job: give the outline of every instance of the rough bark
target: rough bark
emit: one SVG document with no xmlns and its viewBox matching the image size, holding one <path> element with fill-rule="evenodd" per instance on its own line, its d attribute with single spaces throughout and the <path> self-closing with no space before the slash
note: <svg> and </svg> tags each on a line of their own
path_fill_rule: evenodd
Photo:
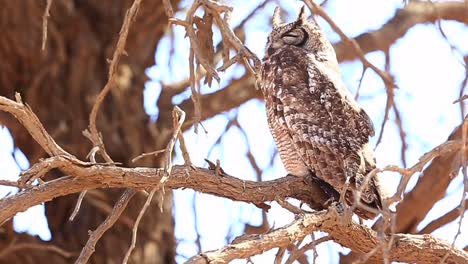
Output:
<svg viewBox="0 0 468 264">
<path fill-rule="evenodd" d="M 107 59 L 111 58 L 126 11 L 134 1 L 52 1 L 47 29 L 47 39 L 45 50 L 41 51 L 43 16 L 47 1 L 1 1 L 0 28 L 2 35 L 0 42 L 0 94 L 13 99 L 15 92 L 20 92 L 27 103 L 33 108 L 45 127 L 63 148 L 84 160 L 92 145 L 81 133 L 87 127 L 89 114 L 96 97 L 108 79 L 108 66 Z M 130 160 L 142 152 L 150 151 L 165 144 L 152 137 L 148 125 L 148 119 L 143 107 L 143 88 L 146 80 L 145 69 L 154 64 L 154 53 L 158 42 L 167 28 L 167 19 L 161 1 L 143 1 L 129 34 L 126 47 L 127 56 L 121 59 L 118 71 L 121 80 L 104 101 L 98 116 L 98 128 L 103 136 L 108 153 L 115 161 L 131 166 Z M 88 238 L 88 230 L 93 230 L 103 221 L 109 212 L 106 206 L 112 206 L 123 190 L 102 190 L 87 195 L 74 222 L 67 221 L 77 201 L 77 194 L 45 203 L 46 212 L 52 237 L 51 242 L 45 243 L 29 236 L 12 232 L 7 224 L 8 236 L 0 237 L 0 248 L 15 240 L 15 244 L 26 242 L 55 245 L 74 254 L 74 260 Z M 130 261 L 137 263 L 174 263 L 175 247 L 171 209 L 171 193 L 167 191 L 163 206 L 165 210 L 161 213 L 158 202 L 153 203 L 154 210 L 147 214 L 140 225 L 138 243 Z M 131 240 L 131 226 L 119 222 L 105 234 L 98 244 L 90 263 L 114 263 L 121 262 Z M 16 146 L 22 150 L 32 163 L 45 156 L 45 152 L 11 116 L 0 112 L 0 122 L 8 127 L 13 135 Z M 30 250 L 26 249 L 18 250 L 0 260 L 9 263 L 69 263 L 73 260 L 46 250 Z M 146 198 L 138 193 L 124 212 L 124 218 L 134 221 Z M 144 165 L 151 166 L 160 165 L 158 161 L 146 159 Z M 48 175 L 48 179 L 60 176 L 60 172 L 56 171 Z M 175 7 L 177 0 L 172 2 Z"/>
</svg>

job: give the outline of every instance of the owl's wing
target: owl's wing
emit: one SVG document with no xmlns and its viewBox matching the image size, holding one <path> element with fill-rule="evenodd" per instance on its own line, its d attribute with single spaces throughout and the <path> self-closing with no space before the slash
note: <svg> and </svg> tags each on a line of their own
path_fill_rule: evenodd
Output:
<svg viewBox="0 0 468 264">
<path fill-rule="evenodd" d="M 373 123 L 365 111 L 358 105 L 353 96 L 345 86 L 342 80 L 337 63 L 334 68 L 330 66 L 336 64 L 332 62 L 324 62 L 318 61 L 313 57 L 308 57 L 313 61 L 307 67 L 307 73 L 309 76 L 308 81 L 308 87 L 304 87 L 306 91 L 308 91 L 311 96 L 319 90 L 322 94 L 321 96 L 325 95 L 325 101 L 328 101 L 334 107 L 338 107 L 338 110 L 344 110 L 349 116 L 347 117 L 352 117 L 354 122 L 357 122 L 356 127 L 360 130 L 360 135 L 363 136 L 366 142 L 368 141 L 368 137 L 376 135 Z M 337 114 L 340 114 L 340 111 L 333 111 Z"/>
<path fill-rule="evenodd" d="M 375 129 L 372 121 L 368 115 L 365 111 L 365 110 L 361 108 L 360 115 L 361 113 L 362 120 L 364 124 L 368 129 L 370 137 L 371 136 L 375 136 Z"/>
<path fill-rule="evenodd" d="M 336 87 L 334 82 L 326 75 L 317 70 L 311 73 L 308 82 L 284 83 L 276 85 L 282 88 L 277 96 L 283 107 L 282 115 L 285 128 L 294 142 L 294 146 L 306 164 L 321 178 L 339 190 L 344 187 L 346 162 L 354 166 L 353 173 L 368 162 L 362 163 L 362 147 L 368 143 L 369 137 L 374 134 L 373 125 L 366 113 L 358 106 L 352 97 L 340 91 L 340 87 Z"/>
</svg>

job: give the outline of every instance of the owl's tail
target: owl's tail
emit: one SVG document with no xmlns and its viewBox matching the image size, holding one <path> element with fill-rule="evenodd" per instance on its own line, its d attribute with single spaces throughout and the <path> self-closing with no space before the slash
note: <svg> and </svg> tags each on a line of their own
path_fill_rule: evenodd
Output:
<svg viewBox="0 0 468 264">
<path fill-rule="evenodd" d="M 358 216 L 364 219 L 371 219 L 376 217 L 379 211 L 380 211 L 384 208 L 382 204 L 383 200 L 382 195 L 380 189 L 380 185 L 377 178 L 373 177 L 370 181 L 365 189 L 361 190 L 361 197 L 360 202 L 365 206 L 357 206 L 355 212 Z M 352 197 L 347 198 L 349 204 L 354 203 L 354 199 L 353 195 L 349 195 Z M 358 187 L 354 192 L 359 191 Z M 348 193 L 351 194 L 351 192 Z"/>
<path fill-rule="evenodd" d="M 360 217 L 364 219 L 371 219 L 377 216 L 377 215 L 383 208 L 382 204 L 383 200 L 378 175 L 369 175 L 376 167 L 375 156 L 367 143 L 361 149 L 361 150 L 354 155 L 350 155 L 346 161 L 345 171 L 345 175 L 349 175 L 351 181 L 349 190 L 346 194 L 346 199 L 348 204 L 353 205 L 356 200 L 354 196 L 358 193 L 360 194 L 360 202 L 356 208 L 355 213 Z M 369 179 L 370 176 L 373 177 Z"/>
</svg>

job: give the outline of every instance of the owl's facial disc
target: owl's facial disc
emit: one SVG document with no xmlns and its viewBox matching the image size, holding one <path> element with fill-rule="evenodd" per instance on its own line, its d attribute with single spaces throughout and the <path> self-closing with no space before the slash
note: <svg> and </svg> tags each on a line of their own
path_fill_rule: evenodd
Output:
<svg viewBox="0 0 468 264">
<path fill-rule="evenodd" d="M 308 36 L 307 32 L 302 28 L 296 28 L 289 31 L 287 32 L 281 36 L 282 39 L 285 44 L 290 45 L 300 46 L 304 44 L 307 40 Z"/>
</svg>

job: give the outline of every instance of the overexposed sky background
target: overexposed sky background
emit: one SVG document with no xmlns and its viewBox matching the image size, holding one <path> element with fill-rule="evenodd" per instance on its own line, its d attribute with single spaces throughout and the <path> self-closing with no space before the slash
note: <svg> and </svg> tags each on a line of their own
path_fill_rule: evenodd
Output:
<svg viewBox="0 0 468 264">
<path fill-rule="evenodd" d="M 399 88 L 396 92 L 396 101 L 402 114 L 404 128 L 407 135 L 408 148 L 406 154 L 408 166 L 413 165 L 421 155 L 443 142 L 454 128 L 461 123 L 460 106 L 451 103 L 458 98 L 459 89 L 465 74 L 462 57 L 452 50 L 435 25 L 416 25 L 391 47 L 391 71 Z M 274 157 L 274 164 L 270 166 L 275 147 L 267 125 L 263 101 L 251 100 L 239 108 L 202 122 L 208 133 L 187 131 L 185 137 L 193 163 L 198 166 L 206 166 L 204 158 L 214 160 L 219 159 L 224 170 L 230 174 L 248 180 L 255 180 L 256 176 L 245 154 L 250 149 L 263 172 L 263 181 L 287 175 L 278 156 Z M 237 236 L 242 234 L 245 223 L 261 225 L 261 211 L 255 206 L 199 193 L 186 189 L 174 191 L 174 202 L 175 230 L 178 241 L 177 262 L 183 262 L 198 252 L 195 242 L 198 230 L 201 240 L 202 251 L 220 248 Z M 155 56 L 157 64 L 146 71 L 153 81 L 147 83 L 145 90 L 145 106 L 149 114 L 156 118 L 158 114 L 155 103 L 160 92 L 160 82 L 169 83 L 188 77 L 188 44 L 183 28 L 173 26 L 175 41 L 166 36 L 159 44 Z M 328 13 L 347 35 L 352 37 L 367 31 L 377 29 L 387 22 L 404 3 L 400 0 L 373 1 L 369 0 L 329 0 L 325 8 Z M 366 73 L 361 86 L 359 102 L 373 120 L 378 135 L 383 117 L 386 98 L 384 86 L 380 78 L 370 68 Z M 16 179 L 20 170 L 29 167 L 26 157 L 16 149 L 6 128 L 1 128 L 0 134 L 0 179 Z M 246 24 L 246 45 L 261 58 L 263 51 L 270 28 L 269 21 L 276 4 L 272 1 Z M 401 166 L 401 143 L 392 112 L 381 143 L 375 150 L 379 167 L 392 164 Z M 50 239 L 42 206 L 37 206 L 15 217 L 14 223 L 17 230 L 38 234 L 44 239 Z M 448 187 L 448 195 L 434 206 L 420 226 L 424 227 L 427 223 L 457 206 L 461 200 L 463 182 L 460 174 Z M 468 54 L 468 28 L 460 23 L 443 21 L 442 26 L 450 42 L 464 54 Z M 351 92 L 355 94 L 362 72 L 362 67 L 359 61 L 340 63 L 343 78 Z M 233 7 L 232 24 L 236 25 L 258 5 L 260 0 L 246 1 L 225 1 Z M 347 250 L 332 242 L 317 246 L 319 256 L 316 263 L 338 263 L 338 252 Z M 292 214 L 271 202 L 272 207 L 268 213 L 269 223 L 275 227 L 285 226 L 294 219 Z M 211 93 L 226 86 L 232 78 L 241 76 L 245 69 L 238 65 L 221 74 L 222 82 L 210 88 L 203 86 L 202 93 Z M 458 219 L 433 233 L 439 237 L 452 241 L 458 227 Z M 285 9 L 289 21 L 294 19 L 301 2 L 292 0 L 279 1 Z M 228 121 L 236 115 L 247 138 L 234 126 L 224 134 L 220 144 L 213 147 L 214 143 L 223 132 Z M 366 55 L 367 59 L 379 68 L 384 69 L 384 53 L 374 52 Z M 468 244 L 468 223 L 465 218 L 462 229 L 463 233 L 458 239 L 456 245 L 462 247 Z M 251 259 L 256 263 L 271 263 L 277 249 Z M 398 183 L 398 174 L 386 173 L 383 177 L 387 186 L 393 190 Z M 332 42 L 338 42 L 339 38 L 320 17 L 319 22 Z M 187 92 L 173 99 L 175 104 L 189 97 L 191 93 Z M 168 50 L 175 44 L 175 55 L 169 63 Z M 0 198 L 15 189 L 9 188 L 0 188 Z M 407 189 L 413 188 L 417 179 L 415 174 Z M 219 33 L 215 31 L 214 41 L 220 41 Z M 192 1 L 186 0 L 180 5 L 187 7 Z M 178 152 L 175 163 L 183 162 Z M 371 139 L 371 145 L 375 146 L 377 136 Z M 185 16 L 184 10 L 176 15 Z M 242 260 L 234 263 L 246 263 Z"/>
</svg>

